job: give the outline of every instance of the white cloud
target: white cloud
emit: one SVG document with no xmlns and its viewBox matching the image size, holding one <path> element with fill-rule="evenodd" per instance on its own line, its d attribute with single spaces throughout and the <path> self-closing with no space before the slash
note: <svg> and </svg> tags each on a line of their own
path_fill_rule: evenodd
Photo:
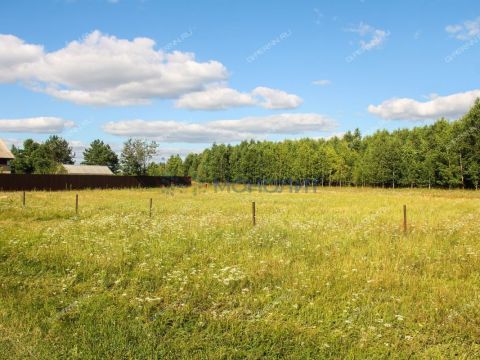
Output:
<svg viewBox="0 0 480 360">
<path fill-rule="evenodd" d="M 264 87 L 257 87 L 249 93 L 243 93 L 227 87 L 211 87 L 203 91 L 190 93 L 182 96 L 176 103 L 176 107 L 181 108 L 186 108 L 192 110 L 221 110 L 234 107 L 249 106 L 260 106 L 269 109 L 290 109 L 298 107 L 303 102 L 301 98 L 296 95 L 287 93 L 281 90 Z"/>
<path fill-rule="evenodd" d="M 331 84 L 331 81 L 326 79 L 322 79 L 320 80 L 316 80 L 312 82 L 315 85 L 322 86 L 326 86 Z"/>
<path fill-rule="evenodd" d="M 79 164 L 80 163 L 84 160 L 83 155 L 84 150 L 89 146 L 83 142 L 79 140 L 68 140 L 68 142 L 74 153 L 74 155 L 75 163 Z"/>
<path fill-rule="evenodd" d="M 298 96 L 274 89 L 259 87 L 248 93 L 243 93 L 224 85 L 228 77 L 228 72 L 224 65 L 217 61 L 197 62 L 193 53 L 174 51 L 157 50 L 154 40 L 142 37 L 127 40 L 103 34 L 99 31 L 94 31 L 80 40 L 71 42 L 57 51 L 47 52 L 39 45 L 28 44 L 14 35 L 0 35 L 0 83 L 20 81 L 34 91 L 45 93 L 57 98 L 78 104 L 103 106 L 108 105 L 124 106 L 150 103 L 154 99 L 178 99 L 176 105 L 181 108 L 215 110 L 233 107 L 257 105 L 272 109 L 296 108 L 302 101 Z"/>
<path fill-rule="evenodd" d="M 375 28 L 372 26 L 362 22 L 356 27 L 346 29 L 346 31 L 356 33 L 360 35 L 361 39 L 359 44 L 362 50 L 368 51 L 378 47 L 382 45 L 386 40 L 390 34 L 388 31 L 380 29 Z M 366 40 L 363 38 L 369 38 Z"/>
<path fill-rule="evenodd" d="M 82 155 L 83 151 L 90 146 L 86 144 L 82 141 L 78 140 L 68 140 L 70 146 L 71 146 L 77 157 L 80 155 Z"/>
<path fill-rule="evenodd" d="M 335 126 L 335 122 L 331 119 L 322 115 L 311 113 L 288 113 L 282 114 L 258 117 L 247 117 L 236 120 L 219 120 L 210 122 L 209 125 L 216 128 L 235 131 L 243 133 L 264 134 L 297 134 L 305 132 L 323 131 L 332 130 Z"/>
<path fill-rule="evenodd" d="M 480 37 L 480 17 L 475 18 L 477 19 L 464 21 L 462 24 L 448 25 L 445 29 L 447 33 L 459 40 L 466 41 L 476 37 Z"/>
<path fill-rule="evenodd" d="M 262 98 L 259 103 L 263 107 L 269 109 L 291 109 L 296 108 L 302 104 L 303 100 L 298 96 L 293 94 L 289 94 L 283 91 L 266 87 L 257 87 L 252 91 L 252 95 Z"/>
<path fill-rule="evenodd" d="M 371 105 L 368 107 L 368 111 L 384 119 L 393 120 L 420 120 L 437 119 L 441 117 L 450 118 L 454 118 L 459 117 L 467 112 L 471 107 L 476 99 L 480 97 L 480 89 L 471 91 L 444 96 L 432 95 L 429 100 L 423 102 L 408 98 L 393 98 L 385 101 L 381 104 L 377 106 Z"/>
<path fill-rule="evenodd" d="M 99 105 L 120 105 L 145 104 L 156 98 L 175 98 L 189 92 L 201 90 L 207 85 L 213 82 L 224 81 L 228 75 L 226 68 L 218 61 L 196 62 L 194 54 L 175 51 L 169 54 L 155 48 L 155 42 L 148 38 L 136 38 L 132 40 L 119 39 L 113 36 L 105 35 L 98 31 L 94 31 L 78 41 L 72 41 L 60 50 L 46 53 L 41 46 L 28 44 L 13 35 L 4 35 L 0 37 L 0 82 L 22 81 L 31 84 L 34 90 L 45 92 L 53 96 L 80 104 Z"/>
<path fill-rule="evenodd" d="M 347 132 L 336 132 L 322 137 L 320 137 L 326 140 L 329 140 L 335 138 L 339 138 L 339 139 L 343 138 L 346 133 Z"/>
<path fill-rule="evenodd" d="M 32 118 L 12 119 L 0 119 L 0 131 L 5 132 L 34 133 L 42 133 L 53 134 L 60 133 L 66 129 L 71 128 L 75 126 L 74 122 L 55 117 L 36 117 Z"/>
<path fill-rule="evenodd" d="M 128 121 L 113 122 L 107 123 L 104 127 L 104 131 L 114 135 L 134 137 L 142 137 L 153 138 L 163 142 L 206 143 L 216 141 L 220 142 L 237 141 L 243 139 L 238 137 L 238 134 L 232 131 L 212 128 L 208 124 L 192 123 L 185 123 L 174 121 L 156 121 L 134 120 L 126 120 Z M 252 137 L 250 134 L 246 137 Z"/>
<path fill-rule="evenodd" d="M 176 155 L 177 154 L 181 156 L 183 158 L 187 156 L 188 154 L 193 153 L 199 153 L 203 151 L 203 147 L 188 148 L 180 147 L 164 147 L 160 145 L 160 146 L 157 151 L 156 158 L 157 159 L 161 161 L 166 160 L 172 155 Z"/>
<path fill-rule="evenodd" d="M 43 55 L 43 47 L 36 45 L 26 44 L 23 40 L 11 35 L 4 35 L 0 34 L 0 83 L 4 83 L 13 82 L 25 76 L 26 68 L 33 63 L 39 60 Z"/>
<path fill-rule="evenodd" d="M 252 95 L 247 93 L 242 93 L 234 89 L 226 87 L 213 87 L 215 88 L 210 88 L 204 91 L 194 92 L 184 95 L 177 100 L 175 106 L 179 108 L 184 108 L 194 110 L 223 110 L 228 108 L 246 106 L 251 106 L 256 104 L 256 102 Z"/>
<path fill-rule="evenodd" d="M 163 120 L 159 121 L 131 120 L 107 123 L 104 127 L 105 132 L 115 135 L 153 138 L 163 142 L 207 143 L 216 142 L 231 142 L 254 138 L 264 138 L 269 135 L 276 134 L 301 134 L 307 132 L 319 132 L 330 131 L 336 127 L 335 121 L 322 115 L 311 113 L 291 113 L 256 117 L 249 117 L 233 120 L 219 120 L 202 123 L 189 123 Z"/>
</svg>

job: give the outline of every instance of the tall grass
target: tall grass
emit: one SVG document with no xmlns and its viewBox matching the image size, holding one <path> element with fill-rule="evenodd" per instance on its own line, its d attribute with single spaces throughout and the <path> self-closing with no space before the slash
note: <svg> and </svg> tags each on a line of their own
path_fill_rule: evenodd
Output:
<svg viewBox="0 0 480 360">
<path fill-rule="evenodd" d="M 475 192 L 422 190 L 323 189 L 313 193 L 240 193 L 193 188 L 192 189 L 79 191 L 80 213 L 75 216 L 75 192 L 36 192 L 27 194 L 27 207 L 22 209 L 20 193 L 0 193 L 0 358 L 76 359 L 165 358 L 448 358 L 479 358 L 480 351 L 480 194 Z M 408 206 L 408 234 L 402 233 L 403 203 Z M 251 225 L 251 200 L 257 203 L 257 227 Z M 153 217 L 149 217 L 149 198 L 153 198 Z"/>
</svg>

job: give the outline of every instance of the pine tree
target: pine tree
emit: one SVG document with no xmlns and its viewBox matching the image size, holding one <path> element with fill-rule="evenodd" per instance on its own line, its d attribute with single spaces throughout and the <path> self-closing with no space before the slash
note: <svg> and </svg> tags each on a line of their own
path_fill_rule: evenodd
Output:
<svg viewBox="0 0 480 360">
<path fill-rule="evenodd" d="M 82 164 L 89 165 L 97 165 L 108 166 L 112 172 L 116 173 L 119 169 L 119 162 L 118 157 L 108 144 L 106 144 L 102 141 L 97 139 L 92 142 L 88 148 L 84 150 L 83 155 L 84 159 Z"/>
</svg>

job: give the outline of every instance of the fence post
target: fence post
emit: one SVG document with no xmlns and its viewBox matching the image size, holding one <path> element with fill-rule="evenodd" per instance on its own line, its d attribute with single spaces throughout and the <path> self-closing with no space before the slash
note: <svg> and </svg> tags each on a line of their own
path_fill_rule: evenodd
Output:
<svg viewBox="0 0 480 360">
<path fill-rule="evenodd" d="M 149 216 L 152 217 L 152 212 L 153 200 L 154 199 L 150 198 L 149 207 Z"/>
<path fill-rule="evenodd" d="M 78 209 L 79 203 L 78 198 L 78 194 L 76 194 L 76 200 L 75 207 L 76 213 L 78 216 Z"/>
<path fill-rule="evenodd" d="M 256 206 L 255 202 L 252 202 L 252 221 L 254 227 L 256 224 Z"/>
<path fill-rule="evenodd" d="M 406 205 L 403 205 L 403 230 L 406 235 L 407 232 L 407 209 Z"/>
<path fill-rule="evenodd" d="M 22 203 L 23 207 L 26 207 L 26 194 L 24 190 L 23 192 L 22 199 Z"/>
</svg>

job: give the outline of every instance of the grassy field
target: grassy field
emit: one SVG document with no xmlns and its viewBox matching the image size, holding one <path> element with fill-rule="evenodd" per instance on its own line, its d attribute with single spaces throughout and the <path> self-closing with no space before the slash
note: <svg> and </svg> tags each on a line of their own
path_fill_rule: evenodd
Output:
<svg viewBox="0 0 480 360">
<path fill-rule="evenodd" d="M 323 189 L 314 193 L 240 193 L 192 188 L 169 191 L 159 189 L 135 190 L 79 191 L 80 213 L 75 216 L 75 192 L 27 192 L 27 207 L 21 208 L 21 193 L 0 193 L 0 358 L 74 359 L 225 358 L 475 358 L 480 358 L 480 192 L 423 190 Z M 402 229 L 402 204 L 408 205 L 409 231 L 404 235 Z M 251 200 L 257 203 L 257 227 L 251 225 Z M 154 203 L 152 218 L 147 215 L 150 197 Z"/>
</svg>

